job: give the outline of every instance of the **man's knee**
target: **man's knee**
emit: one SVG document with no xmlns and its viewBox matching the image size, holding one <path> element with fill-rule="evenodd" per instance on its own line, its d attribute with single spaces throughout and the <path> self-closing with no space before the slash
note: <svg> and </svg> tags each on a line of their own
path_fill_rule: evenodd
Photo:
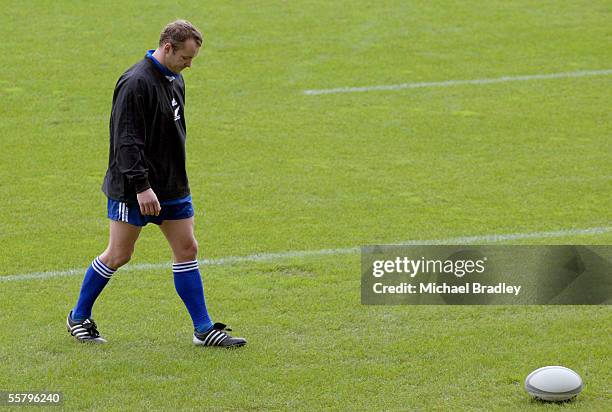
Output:
<svg viewBox="0 0 612 412">
<path fill-rule="evenodd" d="M 198 250 L 198 244 L 196 240 L 192 238 L 192 240 L 181 245 L 179 250 L 175 250 L 176 258 L 182 261 L 189 260 L 194 260 L 197 258 Z"/>
<path fill-rule="evenodd" d="M 122 266 L 129 262 L 133 253 L 133 249 L 129 250 L 118 250 L 108 249 L 101 255 L 101 259 L 104 264 L 114 269 L 117 269 Z"/>
</svg>

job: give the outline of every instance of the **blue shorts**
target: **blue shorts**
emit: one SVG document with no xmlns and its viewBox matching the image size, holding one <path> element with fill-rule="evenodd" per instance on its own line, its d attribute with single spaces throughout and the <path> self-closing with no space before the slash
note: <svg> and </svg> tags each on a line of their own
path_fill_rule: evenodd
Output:
<svg viewBox="0 0 612 412">
<path fill-rule="evenodd" d="M 194 216 L 194 211 L 191 194 L 183 198 L 160 202 L 161 207 L 161 211 L 159 216 L 142 215 L 138 202 L 122 202 L 108 198 L 107 207 L 107 214 L 109 219 L 117 221 L 122 221 L 133 225 L 142 227 L 149 223 L 153 223 L 159 225 L 165 220 L 177 220 L 189 218 Z"/>
</svg>

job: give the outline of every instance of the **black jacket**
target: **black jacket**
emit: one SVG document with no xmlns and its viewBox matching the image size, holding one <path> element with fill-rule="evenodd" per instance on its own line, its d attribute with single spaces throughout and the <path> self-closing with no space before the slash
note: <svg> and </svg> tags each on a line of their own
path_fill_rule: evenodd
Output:
<svg viewBox="0 0 612 412">
<path fill-rule="evenodd" d="M 180 198 L 189 195 L 190 191 L 185 166 L 185 148 L 186 130 L 184 113 L 185 90 L 182 75 L 177 75 L 173 81 L 169 81 L 149 58 L 145 58 L 127 70 L 119 79 L 115 87 L 110 120 L 110 142 L 109 163 L 102 187 L 103 192 L 111 199 L 126 202 L 136 201 L 136 194 L 151 187 L 160 201 Z"/>
</svg>

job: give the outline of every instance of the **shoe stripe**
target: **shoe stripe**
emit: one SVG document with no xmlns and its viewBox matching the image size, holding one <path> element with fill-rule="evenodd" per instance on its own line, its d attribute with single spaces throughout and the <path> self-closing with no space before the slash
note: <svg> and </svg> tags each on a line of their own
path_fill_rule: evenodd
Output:
<svg viewBox="0 0 612 412">
<path fill-rule="evenodd" d="M 220 331 L 216 330 L 215 330 L 209 335 L 211 335 L 210 339 L 208 341 L 208 346 L 215 346 L 219 340 L 223 338 L 224 333 Z"/>
<path fill-rule="evenodd" d="M 209 346 L 210 342 L 214 336 L 216 336 L 218 332 L 216 330 L 212 330 L 205 338 L 204 341 L 204 346 Z"/>
<path fill-rule="evenodd" d="M 223 331 L 218 329 L 213 329 L 204 336 L 200 338 L 197 333 L 194 336 L 194 343 L 198 345 L 210 347 L 215 346 L 222 346 L 225 341 L 231 340 L 232 337 Z M 236 346 L 234 345 L 242 346 L 245 342 L 240 339 L 236 339 L 236 343 L 229 343 L 224 346 Z"/>
<path fill-rule="evenodd" d="M 225 338 L 224 334 L 221 334 L 212 344 L 212 346 L 218 346 Z"/>
<path fill-rule="evenodd" d="M 88 329 L 83 325 L 89 324 L 93 324 L 93 320 L 89 318 L 83 320 L 78 322 L 73 321 L 70 317 L 72 313 L 71 311 L 68 316 L 66 321 L 68 330 L 71 336 L 80 341 L 97 341 L 102 343 L 107 342 L 103 338 L 99 336 L 99 333 L 93 333 L 92 329 Z"/>
<path fill-rule="evenodd" d="M 223 337 L 219 335 L 219 334 L 214 337 L 214 338 L 210 340 L 209 345 L 210 346 L 215 346 L 217 342 L 220 338 L 222 338 Z"/>
<path fill-rule="evenodd" d="M 202 339 L 201 340 L 203 345 L 206 346 L 207 346 L 207 341 L 209 337 L 209 335 L 207 335 Z"/>
</svg>

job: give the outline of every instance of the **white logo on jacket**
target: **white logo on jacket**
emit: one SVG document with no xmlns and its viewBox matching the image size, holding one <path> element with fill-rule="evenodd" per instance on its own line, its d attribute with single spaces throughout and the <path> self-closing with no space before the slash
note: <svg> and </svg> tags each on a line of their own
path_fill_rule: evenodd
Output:
<svg viewBox="0 0 612 412">
<path fill-rule="evenodd" d="M 177 106 L 175 109 L 174 112 L 174 121 L 176 121 L 180 119 L 181 118 L 179 113 L 180 107 L 174 98 L 173 98 L 171 103 L 172 107 Z"/>
</svg>

